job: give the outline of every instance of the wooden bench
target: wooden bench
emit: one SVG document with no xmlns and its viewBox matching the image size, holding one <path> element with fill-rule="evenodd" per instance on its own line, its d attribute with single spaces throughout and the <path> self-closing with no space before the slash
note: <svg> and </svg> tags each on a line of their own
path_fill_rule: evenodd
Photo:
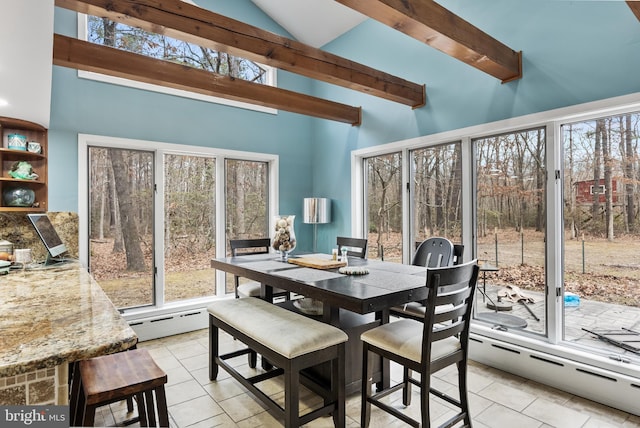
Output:
<svg viewBox="0 0 640 428">
<path fill-rule="evenodd" d="M 210 322 L 209 326 L 210 360 L 209 374 L 210 380 L 216 380 L 218 373 L 218 366 L 222 366 L 227 372 L 262 401 L 275 413 L 283 419 L 285 427 L 298 427 L 322 416 L 332 414 L 335 427 L 345 427 L 345 343 L 348 337 L 342 330 L 253 297 L 239 299 L 223 300 L 212 303 L 208 308 Z M 247 354 L 254 350 L 273 365 L 274 369 L 246 378 L 224 360 Z M 284 374 L 284 408 L 257 387 L 257 383 Z M 323 406 L 299 416 L 299 392 L 301 383 L 315 393 L 323 397 Z M 247 348 L 220 355 L 219 342 L 219 328 L 247 346 Z M 331 380 L 329 385 L 304 373 L 304 369 L 331 361 Z"/>
</svg>

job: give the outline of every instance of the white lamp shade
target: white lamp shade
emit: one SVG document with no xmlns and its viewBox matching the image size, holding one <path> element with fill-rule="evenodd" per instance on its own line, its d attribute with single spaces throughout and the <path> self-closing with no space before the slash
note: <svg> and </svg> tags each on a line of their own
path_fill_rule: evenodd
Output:
<svg viewBox="0 0 640 428">
<path fill-rule="evenodd" d="M 303 223 L 318 224 L 330 223 L 331 219 L 331 214 L 330 199 L 324 198 L 304 198 L 303 215 Z"/>
</svg>

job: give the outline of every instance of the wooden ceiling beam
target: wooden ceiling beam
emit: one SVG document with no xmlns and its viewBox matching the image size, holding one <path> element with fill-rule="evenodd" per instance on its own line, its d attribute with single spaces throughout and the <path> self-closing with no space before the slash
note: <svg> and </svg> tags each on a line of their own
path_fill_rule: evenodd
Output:
<svg viewBox="0 0 640 428">
<path fill-rule="evenodd" d="M 640 1 L 636 0 L 628 0 L 626 2 L 629 7 L 632 11 L 638 20 L 640 20 Z"/>
<path fill-rule="evenodd" d="M 425 86 L 420 85 L 295 41 L 223 16 L 179 0 L 54 0 L 57 6 L 96 16 L 104 17 L 149 31 L 252 60 L 308 77 L 341 86 L 414 107 L 420 107 L 426 103 Z"/>
<path fill-rule="evenodd" d="M 335 0 L 338 2 L 410 36 L 499 79 L 504 83 L 522 77 L 522 69 L 521 52 L 517 52 L 495 39 L 432 0 Z"/>
<path fill-rule="evenodd" d="M 361 124 L 361 109 L 311 96 L 269 86 L 250 82 L 190 67 L 79 40 L 75 38 L 54 34 L 53 57 L 53 65 L 100 73 L 123 78 L 239 101 L 311 116 L 356 125 Z"/>
</svg>

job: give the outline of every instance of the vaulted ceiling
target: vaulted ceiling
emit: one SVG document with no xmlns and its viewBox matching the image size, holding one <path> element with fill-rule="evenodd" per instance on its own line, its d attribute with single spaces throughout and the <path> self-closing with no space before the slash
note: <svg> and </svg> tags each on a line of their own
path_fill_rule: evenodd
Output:
<svg viewBox="0 0 640 428">
<path fill-rule="evenodd" d="M 55 0 L 56 6 L 110 19 L 246 58 L 295 73 L 380 97 L 416 108 L 425 104 L 426 98 L 424 83 L 409 81 L 312 47 L 206 10 L 180 0 Z M 136 55 L 106 47 L 95 45 L 57 34 L 54 39 L 53 63 L 57 65 L 102 73 L 261 105 L 357 125 L 361 122 L 360 107 L 350 106 L 273 87 L 259 87 L 255 84 Z M 361 14 L 372 17 L 503 81 L 521 78 L 521 54 L 508 47 L 432 1 L 372 0 L 365 2 L 350 0 L 336 0 L 342 4 L 358 10 Z"/>
<path fill-rule="evenodd" d="M 113 19 L 174 37 L 243 56 L 282 69 L 417 108 L 425 103 L 429 82 L 412 82 L 317 49 L 370 17 L 417 39 L 504 82 L 522 77 L 521 52 L 500 42 L 431 0 L 312 0 L 251 0 L 298 40 L 291 40 L 202 9 L 181 0 L 53 0 L 57 6 Z M 15 116 L 29 118 L 29 113 L 36 110 L 33 100 L 44 97 L 34 95 L 45 93 L 44 102 L 48 111 L 50 92 L 37 86 L 51 84 L 51 64 L 42 63 L 52 46 L 42 40 L 53 40 L 53 63 L 61 66 L 94 71 L 151 83 L 188 90 L 357 125 L 361 119 L 360 107 L 346 105 L 277 88 L 263 87 L 234 79 L 155 60 L 101 46 L 94 46 L 60 35 L 50 39 L 53 26 L 53 5 L 38 8 L 39 20 L 33 18 L 34 13 L 23 0 L 6 0 L 10 18 L 2 27 L 0 46 L 5 54 L 15 45 L 19 52 L 4 57 L 21 57 L 20 67 L 5 67 L 1 70 L 0 95 L 11 94 L 16 81 L 38 74 L 39 78 L 29 77 L 33 82 L 22 86 Z M 7 43 L 16 26 L 21 26 L 23 16 L 34 42 Z M 627 1 L 630 10 L 640 21 L 640 1 Z M 48 119 L 34 121 L 48 126 Z M 44 114 L 38 113 L 35 118 L 40 119 Z M 28 92 L 35 85 L 37 90 Z"/>
</svg>

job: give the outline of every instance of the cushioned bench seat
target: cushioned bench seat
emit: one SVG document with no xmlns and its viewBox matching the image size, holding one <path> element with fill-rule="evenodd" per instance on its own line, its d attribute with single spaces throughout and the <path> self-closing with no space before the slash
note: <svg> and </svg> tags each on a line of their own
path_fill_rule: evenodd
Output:
<svg viewBox="0 0 640 428">
<path fill-rule="evenodd" d="M 208 308 L 210 316 L 210 380 L 216 380 L 218 372 L 218 365 L 222 367 L 284 419 L 286 427 L 297 427 L 321 416 L 332 413 L 335 426 L 345 426 L 345 343 L 348 337 L 342 330 L 256 298 L 250 298 L 223 300 L 212 303 Z M 224 361 L 250 352 L 254 349 L 276 367 L 273 370 L 246 378 Z M 324 398 L 324 406 L 299 417 L 299 385 L 301 381 Z M 258 388 L 255 384 L 272 377 L 284 375 L 285 407 L 281 407 Z M 330 385 L 319 384 L 316 379 L 306 378 L 302 370 L 328 361 L 332 361 L 332 373 Z M 247 348 L 219 355 L 218 329 L 222 329 L 246 345 Z"/>
</svg>

